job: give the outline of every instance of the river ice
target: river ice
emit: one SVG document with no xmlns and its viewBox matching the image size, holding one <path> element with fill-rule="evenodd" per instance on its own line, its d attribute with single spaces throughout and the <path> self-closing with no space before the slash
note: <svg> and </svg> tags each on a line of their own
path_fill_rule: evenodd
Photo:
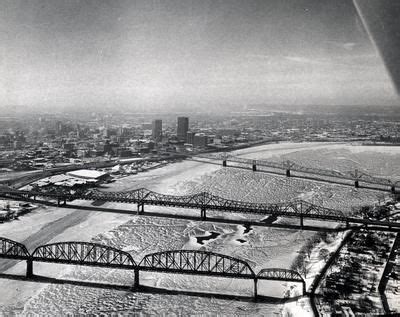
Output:
<svg viewBox="0 0 400 317">
<path fill-rule="evenodd" d="M 117 247 L 130 252 L 137 262 L 146 254 L 159 251 L 175 249 L 202 249 L 229 255 L 247 260 L 256 272 L 263 268 L 272 267 L 289 268 L 304 242 L 312 236 L 313 232 L 256 227 L 245 233 L 244 226 L 196 221 L 121 215 L 113 215 L 95 212 L 83 223 L 75 225 L 64 232 L 51 238 L 48 242 L 84 239 Z M 206 190 L 222 197 L 256 202 L 261 201 L 276 202 L 299 198 L 315 203 L 349 212 L 353 207 L 376 202 L 381 194 L 372 190 L 358 189 L 338 185 L 292 179 L 268 174 L 228 168 L 196 162 L 186 161 L 166 166 L 162 168 L 120 179 L 103 190 L 116 191 L 145 187 L 158 192 L 178 195 Z M 3 313 L 16 308 L 16 312 L 60 315 L 80 313 L 108 314 L 112 312 L 163 315 L 184 315 L 195 314 L 214 315 L 218 313 L 228 316 L 239 314 L 273 316 L 283 310 L 279 305 L 181 295 L 137 293 L 105 287 L 101 288 L 65 284 L 54 285 L 29 286 L 31 290 L 24 301 L 17 305 L 0 300 Z M 368 170 L 377 167 L 377 159 L 388 161 L 378 172 L 385 175 L 392 169 L 398 171 L 400 153 L 378 153 L 366 146 L 364 152 L 350 151 L 347 145 L 305 144 L 281 144 L 242 150 L 238 153 L 253 158 L 267 158 L 280 156 L 311 164 L 323 167 L 332 163 L 338 169 L 360 166 Z M 253 289 L 252 281 L 247 282 L 238 280 L 152 273 L 142 273 L 141 284 L 150 286 L 190 291 L 245 295 L 251 296 Z M 133 285 L 133 274 L 127 271 L 35 263 L 35 273 L 59 278 L 114 284 Z M 280 296 L 294 284 L 290 283 L 263 283 L 259 290 L 260 295 Z M 29 282 L 0 280 L 0 289 L 4 284 L 11 288 L 25 287 Z M 196 237 L 209 235 L 212 231 L 220 235 L 201 244 L 197 243 Z M 135 210 L 136 206 L 107 202 L 104 206 Z M 146 206 L 146 211 L 162 211 L 161 207 Z M 99 221 L 103 231 L 90 233 Z M 21 218 L 20 229 L 26 222 Z M 11 222 L 0 226 L 14 226 Z M 17 271 L 19 264 L 9 271 Z M 245 220 L 247 215 L 237 215 Z M 89 231 L 82 235 L 82 228 Z M 172 212 L 185 212 L 182 210 L 172 210 Z M 305 304 L 304 312 L 310 309 Z"/>
</svg>

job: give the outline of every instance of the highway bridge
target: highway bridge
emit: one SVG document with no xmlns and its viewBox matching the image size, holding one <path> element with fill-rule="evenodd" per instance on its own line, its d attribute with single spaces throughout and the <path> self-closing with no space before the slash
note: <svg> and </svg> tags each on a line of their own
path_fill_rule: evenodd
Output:
<svg viewBox="0 0 400 317">
<path fill-rule="evenodd" d="M 234 167 L 243 166 L 251 168 L 254 172 L 261 168 L 265 168 L 283 171 L 287 177 L 291 177 L 295 171 L 296 173 L 296 177 L 300 178 L 307 175 L 325 177 L 342 180 L 353 181 L 356 188 L 360 187 L 361 183 L 383 186 L 395 194 L 396 188 L 400 185 L 400 180 L 394 180 L 386 178 L 373 176 L 364 171 L 357 169 L 353 171 L 343 171 L 316 168 L 304 166 L 289 160 L 280 162 L 265 160 L 259 160 L 243 158 L 224 152 L 225 153 L 212 153 L 198 154 L 190 158 L 194 160 L 201 159 L 207 160 L 201 162 L 222 162 L 223 167 Z M 229 164 L 227 163 L 232 163 L 237 165 Z"/>
<path fill-rule="evenodd" d="M 175 207 L 189 209 L 196 209 L 200 210 L 200 216 L 199 220 L 206 220 L 207 216 L 207 210 L 218 211 L 233 213 L 247 213 L 266 216 L 271 215 L 277 217 L 288 217 L 300 219 L 300 226 L 303 227 L 304 223 L 304 219 L 310 219 L 345 223 L 347 227 L 351 224 L 362 225 L 366 227 L 371 226 L 399 230 L 400 224 L 392 219 L 366 219 L 356 215 L 346 215 L 341 211 L 316 205 L 302 200 L 295 200 L 287 202 L 277 203 L 257 203 L 240 201 L 227 199 L 207 192 L 203 192 L 190 195 L 185 195 L 181 196 L 161 194 L 144 188 L 129 191 L 113 192 L 105 192 L 94 189 L 73 193 L 58 189 L 51 191 L 27 190 L 19 190 L 8 187 L 2 187 L 0 190 L 0 197 L 17 200 L 34 200 L 38 197 L 56 200 L 59 205 L 78 199 L 83 200 L 126 203 L 137 205 L 137 214 L 143 214 L 145 205 L 161 206 L 166 207 Z"/>
<path fill-rule="evenodd" d="M 34 277 L 33 268 L 33 262 L 41 262 L 99 267 L 114 269 L 134 270 L 134 289 L 140 289 L 140 272 L 146 271 L 176 274 L 184 274 L 241 279 L 249 279 L 254 281 L 254 297 L 258 298 L 257 285 L 258 280 L 287 281 L 301 283 L 303 287 L 303 294 L 306 294 L 305 281 L 297 271 L 277 268 L 262 269 L 257 275 L 245 260 L 217 253 L 195 250 L 169 250 L 145 255 L 139 262 L 135 262 L 130 253 L 109 246 L 96 243 L 71 241 L 72 242 L 60 242 L 38 246 L 31 254 L 23 244 L 0 236 L 0 258 L 27 261 L 26 277 L 30 278 Z"/>
</svg>

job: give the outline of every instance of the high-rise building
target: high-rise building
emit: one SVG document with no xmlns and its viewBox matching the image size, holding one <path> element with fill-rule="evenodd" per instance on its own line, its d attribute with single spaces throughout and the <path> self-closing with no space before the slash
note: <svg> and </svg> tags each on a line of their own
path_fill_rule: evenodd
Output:
<svg viewBox="0 0 400 317">
<path fill-rule="evenodd" d="M 152 123 L 152 137 L 154 141 L 159 142 L 162 140 L 162 120 L 160 119 L 154 119 Z"/>
<path fill-rule="evenodd" d="M 55 126 L 56 132 L 59 136 L 60 135 L 64 132 L 64 127 L 62 122 L 61 121 L 57 121 L 56 124 L 56 128 Z"/>
<path fill-rule="evenodd" d="M 179 141 L 185 141 L 186 143 L 187 133 L 189 129 L 189 118 L 187 117 L 178 117 L 177 122 L 177 137 Z"/>
</svg>

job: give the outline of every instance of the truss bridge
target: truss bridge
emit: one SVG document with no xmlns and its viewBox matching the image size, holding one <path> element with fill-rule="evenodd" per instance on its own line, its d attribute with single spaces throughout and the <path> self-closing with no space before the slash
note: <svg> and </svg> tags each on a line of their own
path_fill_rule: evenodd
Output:
<svg viewBox="0 0 400 317">
<path fill-rule="evenodd" d="M 3 186 L 0 190 L 0 197 L 18 200 L 34 200 L 38 197 L 57 200 L 58 205 L 62 202 L 65 204 L 76 199 L 95 201 L 115 202 L 133 204 L 137 204 L 137 214 L 144 214 L 144 205 L 150 205 L 168 207 L 176 207 L 188 209 L 196 209 L 200 210 L 200 220 L 205 220 L 207 217 L 207 210 L 234 213 L 249 213 L 259 215 L 272 215 L 278 217 L 292 217 L 300 219 L 300 226 L 303 227 L 304 219 L 313 219 L 346 223 L 348 227 L 350 223 L 359 224 L 366 226 L 371 225 L 397 229 L 400 228 L 400 224 L 395 221 L 380 219 L 382 220 L 367 219 L 363 218 L 359 215 L 345 215 L 342 211 L 320 206 L 301 200 L 295 200 L 287 202 L 277 203 L 255 203 L 228 199 L 206 192 L 180 196 L 174 195 L 167 195 L 159 193 L 143 188 L 129 191 L 119 192 L 105 192 L 94 189 L 84 192 L 80 192 L 70 193 L 63 190 L 50 192 L 34 190 L 19 190 Z"/>
<path fill-rule="evenodd" d="M 240 164 L 240 166 L 247 166 L 256 172 L 260 167 L 284 171 L 287 177 L 291 177 L 295 171 L 296 173 L 296 177 L 300 178 L 304 175 L 328 177 L 329 178 L 352 181 L 357 189 L 361 183 L 383 186 L 395 194 L 397 186 L 399 186 L 400 180 L 393 180 L 386 178 L 373 176 L 366 171 L 357 169 L 350 171 L 341 171 L 304 166 L 288 160 L 280 162 L 265 160 L 259 160 L 243 158 L 226 153 L 218 153 L 216 154 L 206 153 L 204 154 L 198 154 L 192 157 L 192 159 L 203 159 L 222 162 L 223 167 L 237 167 L 237 165 L 229 165 L 228 163 Z"/>
<path fill-rule="evenodd" d="M 0 258 L 27 261 L 26 277 L 34 278 L 33 267 L 33 262 L 41 262 L 99 267 L 114 269 L 132 270 L 134 274 L 134 288 L 140 288 L 140 271 L 196 275 L 215 277 L 246 279 L 252 280 L 254 284 L 254 296 L 257 297 L 257 280 L 273 280 L 305 283 L 300 274 L 294 271 L 274 268 L 263 269 L 257 275 L 248 263 L 244 260 L 230 256 L 211 252 L 195 250 L 174 250 L 152 253 L 144 256 L 139 262 L 135 262 L 131 254 L 113 247 L 95 243 L 74 241 L 53 243 L 39 246 L 30 254 L 26 247 L 20 243 L 0 236 Z M 306 292 L 304 283 L 303 292 Z"/>
</svg>

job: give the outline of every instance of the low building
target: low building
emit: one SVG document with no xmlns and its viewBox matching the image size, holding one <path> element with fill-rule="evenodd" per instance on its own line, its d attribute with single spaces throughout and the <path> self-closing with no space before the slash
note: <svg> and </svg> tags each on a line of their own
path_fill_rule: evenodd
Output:
<svg viewBox="0 0 400 317">
<path fill-rule="evenodd" d="M 193 140 L 193 147 L 198 147 L 203 148 L 207 147 L 208 142 L 208 138 L 205 134 L 201 133 L 197 134 L 195 134 Z"/>
<path fill-rule="evenodd" d="M 192 144 L 193 146 L 194 138 L 194 137 L 196 133 L 191 131 L 188 131 L 187 134 L 187 139 L 186 141 L 188 144 Z"/>
<path fill-rule="evenodd" d="M 100 171 L 94 170 L 82 169 L 80 170 L 79 170 L 68 172 L 66 174 L 73 177 L 82 179 L 95 181 L 98 182 L 106 181 L 111 177 L 108 173 Z"/>
</svg>

